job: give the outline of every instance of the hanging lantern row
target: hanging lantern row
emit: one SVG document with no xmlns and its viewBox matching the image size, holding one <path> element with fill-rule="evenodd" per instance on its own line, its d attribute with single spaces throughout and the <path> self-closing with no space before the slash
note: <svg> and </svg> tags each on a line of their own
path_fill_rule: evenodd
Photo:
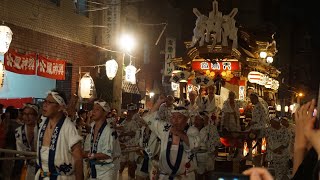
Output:
<svg viewBox="0 0 320 180">
<path fill-rule="evenodd" d="M 0 55 L 4 55 L 8 50 L 11 42 L 12 40 L 12 36 L 13 34 L 11 30 L 8 26 L 2 25 L 0 25 Z"/>
<path fill-rule="evenodd" d="M 279 86 L 279 81 L 275 80 L 276 79 L 271 78 L 264 74 L 256 71 L 251 71 L 248 75 L 248 79 L 250 83 L 253 83 L 261 85 L 266 87 L 267 88 L 275 90 L 278 90 Z"/>
</svg>

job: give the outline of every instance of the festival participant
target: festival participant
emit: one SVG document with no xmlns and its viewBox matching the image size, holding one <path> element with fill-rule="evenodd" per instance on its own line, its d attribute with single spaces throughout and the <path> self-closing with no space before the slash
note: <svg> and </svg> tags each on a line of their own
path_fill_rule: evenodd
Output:
<svg viewBox="0 0 320 180">
<path fill-rule="evenodd" d="M 188 104 L 185 105 L 187 108 L 189 112 L 190 118 L 190 124 L 191 126 L 194 122 L 194 118 L 198 111 L 198 106 L 196 102 L 197 100 L 198 95 L 196 91 L 192 90 L 194 91 L 189 92 L 189 99 Z"/>
<path fill-rule="evenodd" d="M 289 169 L 288 165 L 289 157 L 289 150 L 290 138 L 289 131 L 286 131 L 287 129 L 282 128 L 280 124 L 280 119 L 276 118 L 273 118 L 270 122 L 271 126 L 266 129 L 266 133 L 268 145 L 267 152 L 267 161 L 271 162 L 273 164 L 275 172 L 275 177 L 280 180 L 283 179 L 288 179 L 287 175 Z"/>
<path fill-rule="evenodd" d="M 39 110 L 38 106 L 34 104 L 26 104 L 22 109 L 22 121 L 25 124 L 16 129 L 15 133 L 16 137 L 16 146 L 18 151 L 36 151 L 37 138 L 38 132 L 38 127 L 37 123 Z M 28 180 L 34 180 L 35 176 L 35 170 L 36 165 L 35 161 L 31 160 L 28 160 L 24 162 L 24 167 L 26 168 L 25 177 L 22 173 L 22 178 Z"/>
<path fill-rule="evenodd" d="M 171 115 L 170 123 L 162 121 L 160 122 L 156 112 L 159 107 L 165 100 L 165 98 L 161 96 L 157 102 L 154 105 L 150 113 L 146 114 L 143 118 L 146 122 L 150 128 L 161 140 L 161 147 L 159 161 L 159 180 L 171 180 L 175 179 L 194 180 L 195 178 L 196 163 L 194 158 L 194 155 L 192 151 L 199 147 L 200 141 L 199 131 L 194 127 L 189 127 L 187 123 L 188 119 L 188 110 L 184 107 L 177 107 L 172 110 Z"/>
<path fill-rule="evenodd" d="M 217 153 L 216 148 L 217 147 L 221 145 L 220 141 L 220 137 L 218 133 L 217 127 L 213 124 L 209 124 L 208 122 L 209 118 L 206 112 L 199 112 L 196 116 L 194 125 L 200 132 L 200 146 L 198 150 L 196 152 L 197 168 L 196 173 L 197 171 L 197 179 L 201 180 L 204 179 L 209 178 L 205 176 L 207 172 L 214 170 L 214 165 L 216 153 Z"/>
<path fill-rule="evenodd" d="M 123 129 L 120 133 L 119 137 L 121 138 L 121 142 L 125 148 L 129 149 L 137 145 L 135 141 L 135 136 L 136 132 L 139 128 L 138 122 L 134 119 L 134 115 L 137 113 L 137 107 L 136 105 L 131 103 L 127 107 L 128 113 L 126 118 L 122 124 L 123 124 Z M 134 179 L 135 177 L 135 171 L 136 167 L 135 158 L 136 153 L 135 152 L 131 152 L 127 153 L 123 153 L 121 157 L 120 170 L 121 174 L 126 164 L 128 165 L 128 170 L 129 178 Z"/>
<path fill-rule="evenodd" d="M 102 100 L 94 102 L 91 119 L 95 121 L 91 125 L 91 132 L 86 140 L 85 145 L 85 157 L 89 158 L 90 171 L 91 179 L 104 180 L 109 180 L 117 179 L 117 177 L 119 166 L 119 162 L 120 150 L 116 132 L 113 128 L 110 121 L 106 120 L 107 116 L 110 111 L 110 108 L 106 102 Z"/>
<path fill-rule="evenodd" d="M 172 110 L 175 106 L 174 105 L 174 97 L 170 95 L 169 94 L 166 98 L 166 101 L 161 104 L 159 109 L 158 111 L 158 115 L 161 121 L 162 120 L 166 122 L 170 122 L 170 115 Z"/>
<path fill-rule="evenodd" d="M 71 180 L 75 179 L 79 180 L 83 180 L 83 163 L 81 143 L 82 138 L 78 133 L 75 126 L 71 120 L 64 115 L 64 111 L 66 106 L 66 96 L 61 92 L 54 90 L 48 93 L 43 105 L 43 116 L 48 117 L 40 125 L 38 138 L 37 153 L 37 163 L 39 168 L 36 175 L 35 179 L 39 179 L 50 180 L 54 179 L 63 180 Z"/>
<path fill-rule="evenodd" d="M 153 160 L 158 161 L 159 157 L 160 149 L 160 140 L 156 135 L 156 134 L 151 131 L 147 124 L 143 121 L 143 126 L 137 131 L 135 139 L 141 149 L 141 150 L 137 152 L 136 161 L 137 162 L 136 177 L 137 180 L 142 180 L 151 179 L 152 175 L 152 162 Z"/>
<path fill-rule="evenodd" d="M 240 105 L 239 105 L 238 101 L 235 100 L 235 93 L 232 91 L 230 91 L 229 94 L 229 98 L 224 102 L 222 112 L 222 121 L 221 125 L 229 131 L 241 131 L 240 120 L 240 114 L 239 109 Z"/>
</svg>

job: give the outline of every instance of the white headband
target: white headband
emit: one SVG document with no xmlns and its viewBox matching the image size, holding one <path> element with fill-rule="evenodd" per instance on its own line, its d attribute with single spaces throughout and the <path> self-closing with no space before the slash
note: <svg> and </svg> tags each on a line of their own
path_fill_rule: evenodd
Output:
<svg viewBox="0 0 320 180">
<path fill-rule="evenodd" d="M 55 99 L 53 100 L 56 100 L 58 104 L 62 106 L 66 106 L 66 104 L 64 100 L 59 94 L 58 92 L 50 91 L 46 94 L 51 95 L 53 95 L 51 96 Z"/>
<path fill-rule="evenodd" d="M 28 108 L 30 108 L 34 110 L 35 112 L 36 110 L 37 115 L 39 113 L 39 109 L 36 105 L 30 104 L 24 104 L 23 109 Z"/>
<path fill-rule="evenodd" d="M 188 109 L 187 109 L 184 107 L 178 107 L 174 108 L 171 112 L 172 113 L 180 113 L 185 116 L 188 117 L 189 117 L 189 114 Z"/>
<path fill-rule="evenodd" d="M 109 112 L 110 112 L 110 108 L 108 104 L 106 103 L 108 102 L 102 101 L 95 101 L 94 104 L 96 104 L 100 105 L 103 109 L 104 111 Z"/>
</svg>

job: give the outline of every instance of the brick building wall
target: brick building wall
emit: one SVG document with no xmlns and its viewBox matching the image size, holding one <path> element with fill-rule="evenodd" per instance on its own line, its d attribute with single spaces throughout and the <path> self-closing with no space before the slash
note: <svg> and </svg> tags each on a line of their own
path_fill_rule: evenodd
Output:
<svg viewBox="0 0 320 180">
<path fill-rule="evenodd" d="M 13 24 L 17 26 L 22 27 L 46 34 L 58 37 L 79 43 L 93 43 L 95 38 L 94 35 L 94 29 L 89 25 L 92 25 L 95 19 L 95 14 L 89 14 L 89 17 L 82 15 L 76 13 L 76 10 L 74 5 L 74 1 L 70 0 L 60 0 L 60 6 L 56 5 L 49 0 L 1 0 L 0 7 L 0 19 L 7 23 Z"/>
<path fill-rule="evenodd" d="M 30 0 L 26 1 L 22 0 L 3 0 L 0 4 L 0 20 L 3 20 L 5 24 L 10 27 L 13 33 L 13 37 L 10 48 L 18 50 L 20 53 L 33 52 L 53 58 L 65 60 L 68 63 L 72 64 L 71 94 L 75 93 L 79 79 L 79 66 L 93 65 L 100 64 L 101 58 L 99 49 L 92 46 L 100 36 L 98 30 L 91 27 L 91 25 L 98 23 L 99 14 L 91 13 L 87 16 L 77 14 L 74 4 L 74 1 L 61 0 L 59 6 L 56 5 L 49 0 L 37 1 L 39 0 Z M 70 93 L 70 88 L 63 90 L 65 91 Z"/>
<path fill-rule="evenodd" d="M 15 49 L 22 53 L 31 52 L 35 52 L 47 56 L 51 58 L 62 59 L 69 63 L 73 65 L 72 72 L 72 76 L 71 87 L 72 93 L 76 93 L 76 84 L 79 79 L 79 66 L 94 65 L 96 64 L 97 59 L 99 59 L 99 52 L 97 48 L 90 47 L 73 42 L 63 39 L 49 35 L 24 28 L 13 25 L 9 25 L 14 35 L 10 48 Z"/>
</svg>

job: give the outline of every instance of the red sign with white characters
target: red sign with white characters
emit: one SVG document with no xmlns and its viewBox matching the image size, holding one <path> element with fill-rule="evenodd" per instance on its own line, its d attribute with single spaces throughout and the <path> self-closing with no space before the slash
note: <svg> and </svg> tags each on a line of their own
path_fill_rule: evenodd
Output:
<svg viewBox="0 0 320 180">
<path fill-rule="evenodd" d="M 35 75 L 36 73 L 36 55 L 35 53 L 29 54 L 23 55 L 25 54 L 20 54 L 12 50 L 11 50 L 7 52 L 4 57 L 4 62 L 5 70 L 20 74 L 31 75 Z"/>
<path fill-rule="evenodd" d="M 196 71 L 201 71 L 201 70 L 205 71 L 207 70 L 220 72 L 223 71 L 240 71 L 241 69 L 241 64 L 237 61 L 218 61 L 215 63 L 213 63 L 209 61 L 204 61 L 204 60 L 202 61 L 192 61 L 192 69 Z"/>
<path fill-rule="evenodd" d="M 40 76 L 53 79 L 60 80 L 64 80 L 65 78 L 65 64 L 66 64 L 64 60 L 61 60 L 49 59 L 45 57 L 39 55 L 38 57 L 39 61 L 38 69 L 37 71 L 37 75 Z"/>
</svg>

